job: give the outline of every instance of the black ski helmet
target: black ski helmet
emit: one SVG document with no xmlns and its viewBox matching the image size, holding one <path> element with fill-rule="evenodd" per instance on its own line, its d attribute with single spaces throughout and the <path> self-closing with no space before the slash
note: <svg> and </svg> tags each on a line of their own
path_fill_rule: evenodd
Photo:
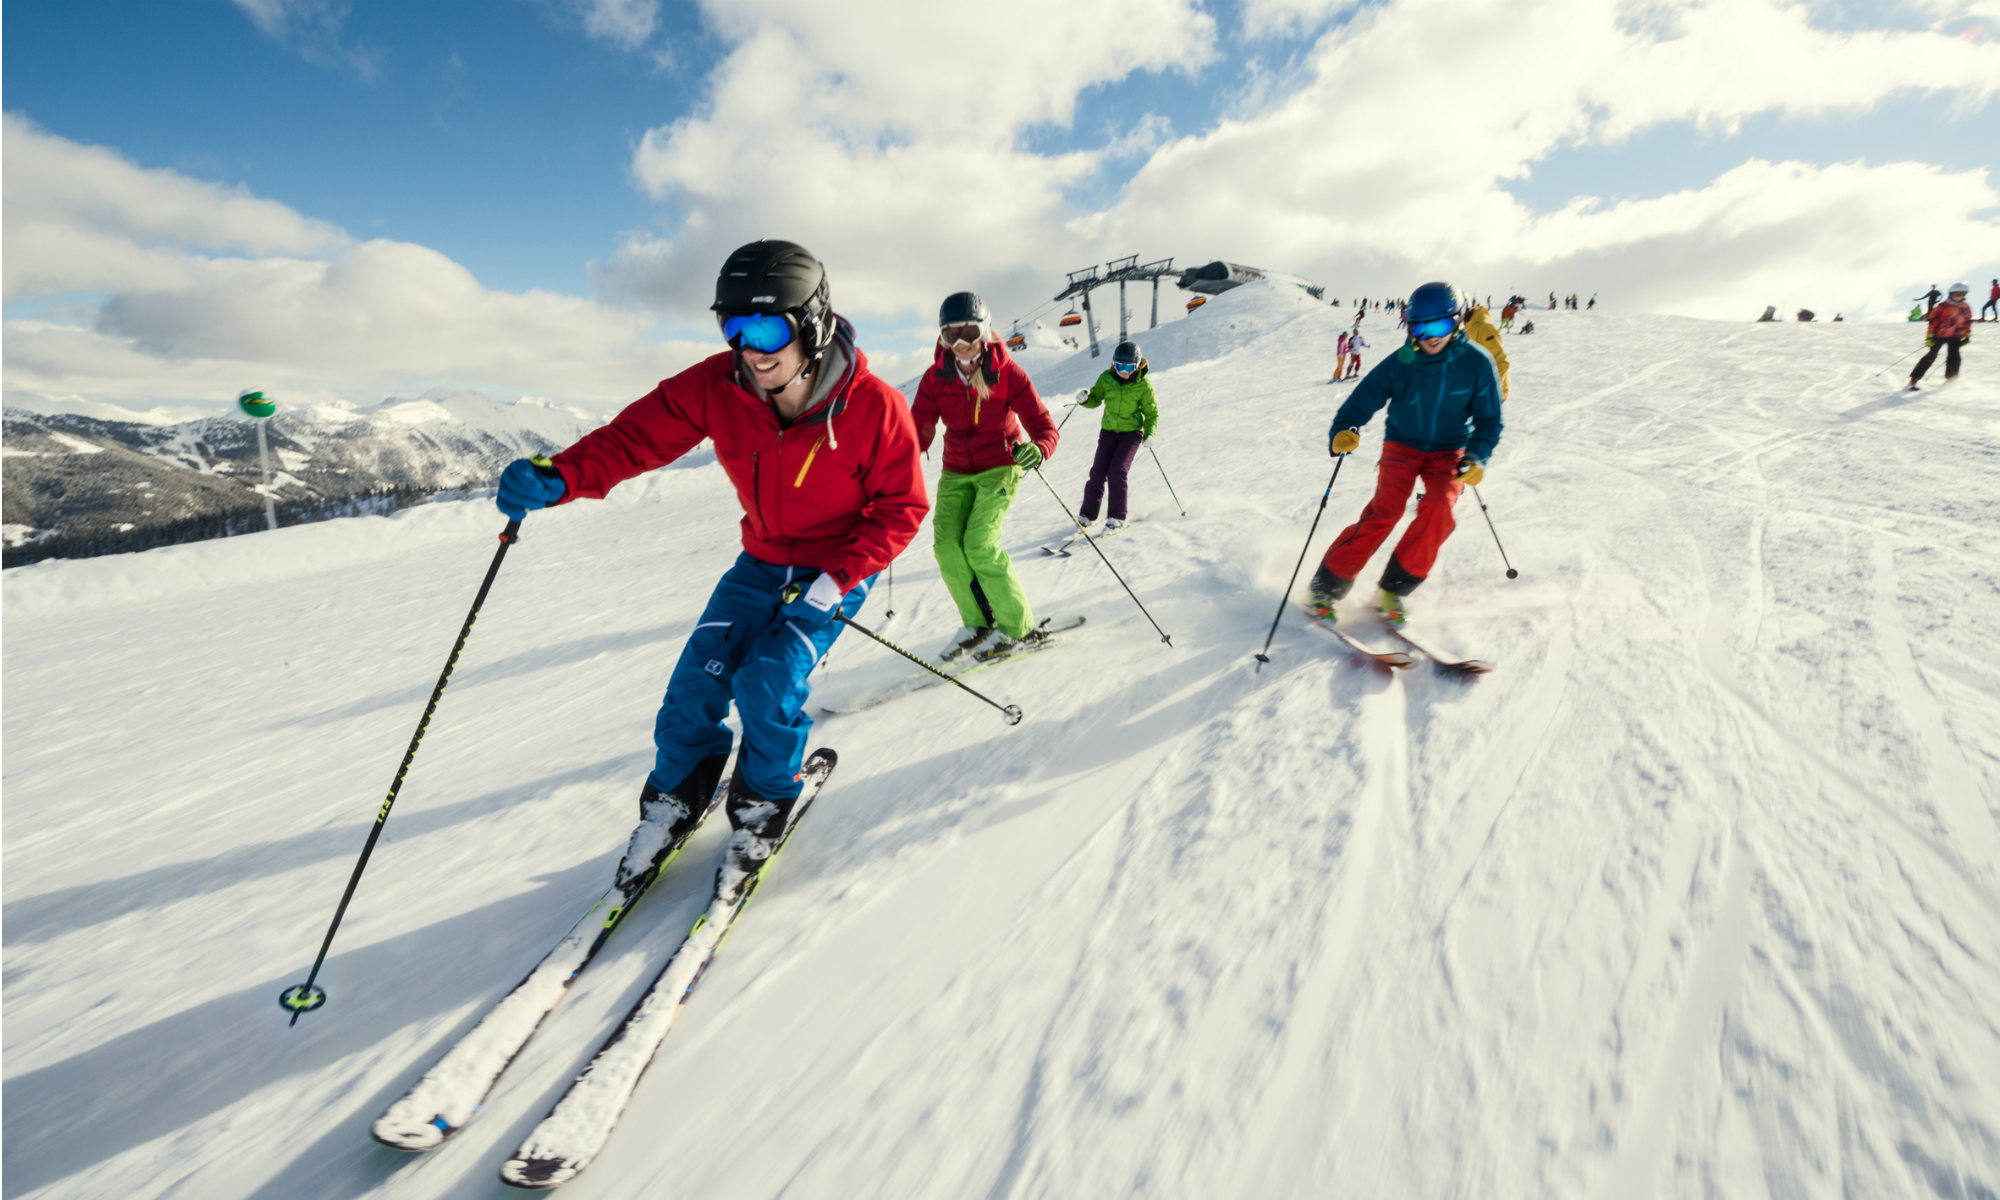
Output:
<svg viewBox="0 0 2000 1200">
<path fill-rule="evenodd" d="M 718 275 L 713 310 L 719 325 L 730 316 L 751 313 L 783 314 L 793 319 L 809 362 L 816 362 L 832 342 L 835 322 L 830 305 L 827 277 L 822 263 L 801 245 L 785 240 L 761 239 L 738 248 L 727 258 Z"/>
<path fill-rule="evenodd" d="M 989 310 L 977 294 L 969 291 L 963 291 L 948 296 L 941 305 L 938 324 L 941 329 L 949 326 L 976 323 L 983 327 L 990 327 L 991 321 Z"/>
<path fill-rule="evenodd" d="M 1123 363 L 1135 366 L 1141 361 L 1141 355 L 1139 349 L 1134 342 L 1127 340 L 1119 343 L 1115 349 L 1112 357 L 1114 365 Z"/>
</svg>

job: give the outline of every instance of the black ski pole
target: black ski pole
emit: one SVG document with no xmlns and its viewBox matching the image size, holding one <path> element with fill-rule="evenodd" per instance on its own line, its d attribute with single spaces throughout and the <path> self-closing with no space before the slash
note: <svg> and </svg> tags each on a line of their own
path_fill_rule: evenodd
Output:
<svg viewBox="0 0 2000 1200">
<path fill-rule="evenodd" d="M 1057 427 L 1058 434 L 1062 428 L 1080 405 L 1079 402 L 1081 398 L 1085 393 L 1079 393 L 1078 398 L 1073 398 L 1064 417 Z"/>
<path fill-rule="evenodd" d="M 833 615 L 834 619 L 861 633 L 933 674 L 958 687 L 991 706 L 1001 711 L 1010 726 L 1019 724 L 1023 718 L 1022 710 L 1016 705 L 1001 705 L 960 681 L 950 674 L 937 668 L 922 658 L 836 611 Z M 800 585 L 792 584 L 780 594 L 786 603 L 791 603 L 803 590 Z"/>
<path fill-rule="evenodd" d="M 1080 534 L 1092 547 L 1138 606 L 1164 642 L 1171 646 L 1171 639 L 1150 615 L 1143 604 L 1108 559 L 1084 526 L 1061 499 L 1059 494 L 1047 480 L 1037 466 L 1035 472 L 1049 490 L 1059 505 L 1077 528 Z"/>
<path fill-rule="evenodd" d="M 1180 515 L 1184 517 L 1188 514 L 1185 508 L 1178 499 L 1177 493 L 1173 488 L 1156 453 L 1150 445 L 1150 439 L 1146 439 L 1146 445 L 1149 453 L 1153 458 L 1163 478 L 1180 511 Z"/>
<path fill-rule="evenodd" d="M 1485 504 L 1476 487 L 1472 487 L 1473 491 L 1495 541 L 1506 567 L 1506 577 L 1510 579 L 1518 578 L 1518 571 L 1512 567 L 1501 544 Z"/>
<path fill-rule="evenodd" d="M 895 612 L 893 604 L 893 562 L 886 568 L 888 577 L 887 600 L 887 610 L 884 617 L 885 621 L 893 619 Z"/>
<path fill-rule="evenodd" d="M 1346 456 L 1342 455 L 1336 459 L 1336 464 L 1326 488 L 1291 578 L 1281 600 L 1262 651 L 1255 654 L 1259 666 L 1255 669 L 1261 672 L 1261 665 L 1269 662 L 1268 650 L 1289 600 L 1290 591 L 1302 566 L 1304 560 L 1312 545 L 1318 522 L 1322 517 L 1333 487 Z"/>
<path fill-rule="evenodd" d="M 281 992 L 280 1005 L 292 1014 L 289 1024 L 295 1025 L 300 1015 L 323 1006 L 327 998 L 325 990 L 315 985 L 317 976 L 399 792 L 409 768 L 476 619 L 510 545 L 518 539 L 521 521 L 511 519 L 499 536 L 500 544 L 489 566 L 387 794 L 367 838 L 306 981 Z"/>
<path fill-rule="evenodd" d="M 1916 354 L 1922 351 L 1926 347 L 1920 347 L 1907 353 L 1891 363 L 1880 369 L 1873 378 L 1878 378 L 1892 368 Z"/>
</svg>

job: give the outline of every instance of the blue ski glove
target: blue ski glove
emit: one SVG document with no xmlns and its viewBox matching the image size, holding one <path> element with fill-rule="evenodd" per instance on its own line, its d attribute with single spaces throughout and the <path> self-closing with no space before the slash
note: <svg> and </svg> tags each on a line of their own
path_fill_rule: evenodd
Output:
<svg viewBox="0 0 2000 1200">
<path fill-rule="evenodd" d="M 566 485 L 561 475 L 544 456 L 537 456 L 527 459 L 517 459 L 505 468 L 499 480 L 496 505 L 510 520 L 523 521 L 528 511 L 542 509 L 560 500 L 566 494 Z"/>
<path fill-rule="evenodd" d="M 782 613 L 784 617 L 806 629 L 816 629 L 830 622 L 840 607 L 844 594 L 831 575 L 822 572 L 808 588 L 795 584 L 784 589 Z"/>
<path fill-rule="evenodd" d="M 1045 459 L 1042 453 L 1031 441 L 1014 444 L 1012 455 L 1015 462 L 1024 469 L 1033 470 L 1039 467 Z"/>
</svg>

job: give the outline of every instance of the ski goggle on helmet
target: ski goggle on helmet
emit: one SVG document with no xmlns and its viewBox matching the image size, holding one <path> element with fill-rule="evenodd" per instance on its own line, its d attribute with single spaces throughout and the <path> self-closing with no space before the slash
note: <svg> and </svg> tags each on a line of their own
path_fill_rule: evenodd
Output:
<svg viewBox="0 0 2000 1200">
<path fill-rule="evenodd" d="M 1412 292 L 1407 303 L 1407 330 L 1411 337 L 1420 340 L 1448 337 L 1459 328 L 1459 298 L 1449 284 L 1440 282 L 1422 284 Z"/>
<path fill-rule="evenodd" d="M 763 353 L 775 353 L 791 343 L 796 336 L 797 326 L 789 314 L 749 313 L 734 315 L 718 314 L 718 321 L 726 341 L 737 350 L 748 349 Z"/>
<path fill-rule="evenodd" d="M 977 346 L 984 342 L 987 331 L 983 323 L 969 322 L 943 326 L 940 330 L 939 341 L 947 347 L 952 347 L 962 344 Z"/>
</svg>

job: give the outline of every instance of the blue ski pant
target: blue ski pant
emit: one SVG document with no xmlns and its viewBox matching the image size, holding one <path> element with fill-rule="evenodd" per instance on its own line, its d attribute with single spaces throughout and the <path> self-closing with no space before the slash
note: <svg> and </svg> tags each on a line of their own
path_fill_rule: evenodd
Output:
<svg viewBox="0 0 2000 1200">
<path fill-rule="evenodd" d="M 649 781 L 663 792 L 677 785 L 707 756 L 728 754 L 734 739 L 724 720 L 733 699 L 743 731 L 743 745 L 737 761 L 745 786 L 759 798 L 790 801 L 802 791 L 798 775 L 813 722 L 805 713 L 810 673 L 838 637 L 843 625 L 833 619 L 815 628 L 781 617 L 782 592 L 788 584 L 811 585 L 819 571 L 766 563 L 745 552 L 720 579 L 673 672 L 655 725 L 656 761 Z M 875 579 L 871 576 L 848 591 L 839 610 L 850 618 L 860 610 Z"/>
</svg>

